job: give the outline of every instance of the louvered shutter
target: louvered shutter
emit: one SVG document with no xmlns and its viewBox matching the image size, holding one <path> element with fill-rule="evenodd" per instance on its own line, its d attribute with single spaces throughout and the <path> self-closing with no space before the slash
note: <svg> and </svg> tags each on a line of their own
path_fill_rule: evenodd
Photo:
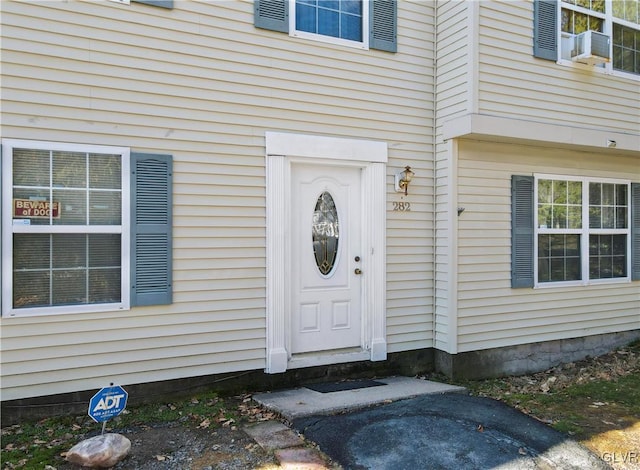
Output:
<svg viewBox="0 0 640 470">
<path fill-rule="evenodd" d="M 511 282 L 511 288 L 533 287 L 534 283 L 534 203 L 533 199 L 534 191 L 534 176 L 512 175 L 512 237 L 511 248 L 512 252 L 511 261 L 512 265 Z"/>
<path fill-rule="evenodd" d="M 397 2 L 394 0 L 372 0 L 370 3 L 370 31 L 369 48 L 374 49 L 392 52 L 397 52 Z"/>
<path fill-rule="evenodd" d="M 534 0 L 534 34 L 533 55 L 539 58 L 548 60 L 557 61 L 558 55 L 558 46 L 557 42 L 558 28 L 558 5 L 556 0 Z"/>
<path fill-rule="evenodd" d="M 631 209 L 632 213 L 631 220 L 631 275 L 632 280 L 640 280 L 640 183 L 631 183 Z"/>
<path fill-rule="evenodd" d="M 172 303 L 172 157 L 167 155 L 143 154 L 131 153 L 131 162 L 131 306 L 168 304 Z"/>
<path fill-rule="evenodd" d="M 133 2 L 138 3 L 148 4 L 148 5 L 169 9 L 173 9 L 173 0 L 132 0 Z"/>
<path fill-rule="evenodd" d="M 284 0 L 254 0 L 254 25 L 259 28 L 288 33 L 289 28 L 288 1 Z"/>
</svg>

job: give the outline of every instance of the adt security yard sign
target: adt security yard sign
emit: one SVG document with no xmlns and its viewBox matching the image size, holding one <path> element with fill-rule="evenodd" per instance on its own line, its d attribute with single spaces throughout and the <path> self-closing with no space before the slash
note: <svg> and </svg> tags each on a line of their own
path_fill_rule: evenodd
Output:
<svg viewBox="0 0 640 470">
<path fill-rule="evenodd" d="M 110 386 L 102 389 L 91 398 L 89 405 L 88 415 L 96 422 L 104 422 L 118 415 L 125 409 L 128 396 L 127 392 L 121 386 Z"/>
</svg>

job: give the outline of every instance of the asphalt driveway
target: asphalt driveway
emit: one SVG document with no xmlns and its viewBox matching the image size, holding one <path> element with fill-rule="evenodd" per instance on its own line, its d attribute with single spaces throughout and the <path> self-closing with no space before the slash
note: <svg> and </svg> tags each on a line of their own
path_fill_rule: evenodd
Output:
<svg viewBox="0 0 640 470">
<path fill-rule="evenodd" d="M 322 451 L 346 469 L 406 470 L 427 469 L 541 469 L 574 469 L 578 470 L 609 469 L 608 465 L 581 445 L 542 423 L 493 399 L 470 396 L 462 393 L 445 393 L 424 395 L 360 409 L 328 414 L 311 415 L 293 419 L 292 426 L 308 439 L 317 443 Z"/>
</svg>

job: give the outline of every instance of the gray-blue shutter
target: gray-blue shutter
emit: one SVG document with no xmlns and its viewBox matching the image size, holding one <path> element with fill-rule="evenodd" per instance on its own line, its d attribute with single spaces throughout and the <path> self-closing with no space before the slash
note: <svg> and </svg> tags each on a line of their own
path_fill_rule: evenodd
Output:
<svg viewBox="0 0 640 470">
<path fill-rule="evenodd" d="M 539 58 L 548 60 L 557 61 L 558 57 L 558 46 L 557 42 L 558 28 L 558 7 L 557 0 L 534 0 L 534 34 L 533 55 Z"/>
<path fill-rule="evenodd" d="M 157 7 L 169 9 L 173 9 L 173 0 L 130 0 L 133 2 L 146 4 Z"/>
<path fill-rule="evenodd" d="M 632 214 L 631 219 L 631 276 L 632 280 L 640 280 L 640 183 L 631 183 L 631 210 Z"/>
<path fill-rule="evenodd" d="M 391 52 L 397 52 L 397 4 L 396 0 L 370 0 L 370 31 L 369 48 Z"/>
<path fill-rule="evenodd" d="M 289 6 L 287 0 L 254 0 L 254 23 L 255 27 L 276 31 L 288 33 L 289 27 Z"/>
<path fill-rule="evenodd" d="M 534 199 L 534 176 L 528 176 L 512 175 L 512 194 L 511 198 L 512 210 L 512 221 L 511 262 L 512 266 L 511 279 L 511 288 L 534 287 Z"/>
<path fill-rule="evenodd" d="M 166 155 L 131 153 L 131 162 L 131 306 L 168 304 L 172 303 L 172 156 Z"/>
</svg>

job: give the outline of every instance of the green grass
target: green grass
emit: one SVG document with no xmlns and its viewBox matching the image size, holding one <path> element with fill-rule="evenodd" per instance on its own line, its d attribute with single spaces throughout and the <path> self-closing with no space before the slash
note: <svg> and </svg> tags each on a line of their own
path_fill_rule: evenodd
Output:
<svg viewBox="0 0 640 470">
<path fill-rule="evenodd" d="M 2 439 L 2 458 L 3 468 L 12 468 L 10 464 L 17 468 L 32 469 L 43 469 L 45 465 L 50 464 L 63 452 L 69 449 L 68 441 L 73 432 L 78 430 L 79 427 L 74 417 L 61 417 L 43 420 L 36 423 L 31 422 L 17 427 L 13 427 L 3 431 Z"/>
<path fill-rule="evenodd" d="M 603 402 L 615 403 L 627 407 L 633 414 L 640 415 L 640 374 L 632 374 L 621 378 L 614 382 L 604 381 L 589 382 L 583 385 L 572 387 L 562 394 L 566 397 L 567 402 L 571 400 L 593 400 Z"/>
</svg>

